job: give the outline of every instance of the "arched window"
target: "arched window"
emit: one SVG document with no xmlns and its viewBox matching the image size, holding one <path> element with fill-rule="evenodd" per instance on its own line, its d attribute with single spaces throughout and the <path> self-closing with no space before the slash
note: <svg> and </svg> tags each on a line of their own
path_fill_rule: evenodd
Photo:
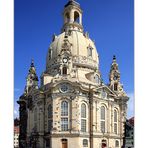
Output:
<svg viewBox="0 0 148 148">
<path fill-rule="evenodd" d="M 49 59 L 49 61 L 52 57 L 52 49 L 50 47 L 48 55 Z"/>
<path fill-rule="evenodd" d="M 62 70 L 63 75 L 67 75 L 67 67 L 63 67 L 63 72 Z"/>
<path fill-rule="evenodd" d="M 52 118 L 52 106 L 53 105 L 49 104 L 48 109 L 48 118 Z"/>
<path fill-rule="evenodd" d="M 68 102 L 66 101 L 62 101 L 61 104 L 61 130 L 64 131 L 68 131 L 68 122 L 69 118 L 68 115 Z"/>
<path fill-rule="evenodd" d="M 86 122 L 87 124 L 86 115 L 86 105 L 83 103 L 81 106 L 81 130 L 82 132 L 86 132 Z"/>
<path fill-rule="evenodd" d="M 48 132 L 50 132 L 52 128 L 52 105 L 50 103 L 48 106 Z"/>
<path fill-rule="evenodd" d="M 98 75 L 95 75 L 95 82 L 99 84 L 100 83 L 100 79 Z"/>
<path fill-rule="evenodd" d="M 35 108 L 34 111 L 34 129 L 36 132 L 37 128 L 37 108 Z"/>
<path fill-rule="evenodd" d="M 88 140 L 87 139 L 83 139 L 83 147 L 88 147 Z"/>
<path fill-rule="evenodd" d="M 90 46 L 87 47 L 88 53 L 88 57 L 92 57 L 92 52 L 93 48 Z"/>
<path fill-rule="evenodd" d="M 106 120 L 105 114 L 106 110 L 105 112 L 105 107 L 103 106 L 101 106 L 101 116 L 100 114 L 101 119 L 100 122 L 101 132 L 105 133 L 105 125 L 106 127 L 105 118 Z"/>
<path fill-rule="evenodd" d="M 74 22 L 80 23 L 79 22 L 79 14 L 76 10 L 74 13 Z"/>
<path fill-rule="evenodd" d="M 68 102 L 66 101 L 62 101 L 61 106 L 61 116 L 68 116 Z"/>
<path fill-rule="evenodd" d="M 117 91 L 118 89 L 118 84 L 116 82 L 114 85 L 114 91 Z"/>
<path fill-rule="evenodd" d="M 118 129 L 117 124 L 118 126 L 117 121 L 117 110 L 114 110 L 114 133 L 117 134 L 117 127 Z"/>
<path fill-rule="evenodd" d="M 116 148 L 119 147 L 119 141 L 117 139 L 115 142 L 115 146 Z"/>
<path fill-rule="evenodd" d="M 81 116 L 82 118 L 86 118 L 86 106 L 87 105 L 83 104 L 81 106 Z"/>
</svg>

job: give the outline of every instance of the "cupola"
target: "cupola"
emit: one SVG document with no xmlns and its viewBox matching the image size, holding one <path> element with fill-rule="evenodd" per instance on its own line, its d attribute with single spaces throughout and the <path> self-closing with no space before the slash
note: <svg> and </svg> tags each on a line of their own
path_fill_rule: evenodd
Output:
<svg viewBox="0 0 148 148">
<path fill-rule="evenodd" d="M 80 4 L 73 0 L 71 0 L 65 5 L 63 14 L 64 18 L 64 24 L 62 30 L 62 32 L 65 32 L 69 30 L 77 30 L 82 32 L 83 31 L 82 20 L 82 11 L 80 7 Z"/>
</svg>

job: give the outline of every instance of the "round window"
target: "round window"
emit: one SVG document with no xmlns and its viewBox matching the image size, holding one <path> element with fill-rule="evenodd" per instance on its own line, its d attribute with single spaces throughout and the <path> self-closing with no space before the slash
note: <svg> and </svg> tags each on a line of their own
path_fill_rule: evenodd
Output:
<svg viewBox="0 0 148 148">
<path fill-rule="evenodd" d="M 69 88 L 69 85 L 66 83 L 62 83 L 64 84 L 61 84 L 60 90 L 63 94 L 64 93 L 68 92 Z"/>
</svg>

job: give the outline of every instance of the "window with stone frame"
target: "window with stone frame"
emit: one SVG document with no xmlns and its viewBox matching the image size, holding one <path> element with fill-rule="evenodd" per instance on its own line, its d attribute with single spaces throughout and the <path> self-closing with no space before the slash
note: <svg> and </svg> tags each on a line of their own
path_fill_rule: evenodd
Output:
<svg viewBox="0 0 148 148">
<path fill-rule="evenodd" d="M 80 19 L 79 21 L 80 18 L 79 14 L 76 10 L 74 13 L 74 22 L 76 23 L 80 23 Z"/>
<path fill-rule="evenodd" d="M 95 78 L 95 82 L 99 84 L 100 83 L 100 79 L 98 75 L 96 74 L 94 78 Z"/>
<path fill-rule="evenodd" d="M 115 142 L 115 147 L 118 148 L 119 146 L 119 141 L 117 139 Z"/>
<path fill-rule="evenodd" d="M 68 131 L 69 123 L 68 125 L 69 120 L 68 111 L 69 110 L 68 107 L 68 102 L 66 101 L 62 101 L 61 104 L 61 131 Z"/>
<path fill-rule="evenodd" d="M 67 68 L 68 67 L 64 66 L 62 72 L 63 75 L 67 75 Z"/>
<path fill-rule="evenodd" d="M 88 57 L 92 57 L 92 51 L 94 49 L 90 46 L 87 47 Z"/>
<path fill-rule="evenodd" d="M 61 116 L 68 116 L 68 102 L 66 101 L 62 101 L 61 106 Z"/>
<path fill-rule="evenodd" d="M 118 125 L 117 120 L 117 111 L 118 110 L 114 109 L 114 133 L 117 134 Z"/>
<path fill-rule="evenodd" d="M 68 131 L 68 118 L 61 118 L 61 130 L 64 131 Z"/>
<path fill-rule="evenodd" d="M 48 119 L 52 118 L 53 115 L 52 106 L 50 103 L 48 106 Z"/>
<path fill-rule="evenodd" d="M 81 130 L 82 132 L 86 132 L 87 116 L 86 113 L 86 105 L 83 103 L 81 106 Z"/>
<path fill-rule="evenodd" d="M 86 119 L 81 119 L 81 130 L 82 132 L 86 132 Z"/>
<path fill-rule="evenodd" d="M 118 89 L 118 84 L 116 82 L 114 85 L 114 91 L 117 91 Z"/>
<path fill-rule="evenodd" d="M 52 129 L 52 122 L 53 110 L 51 109 L 53 109 L 51 104 L 49 104 L 48 107 L 48 131 L 49 133 Z"/>
<path fill-rule="evenodd" d="M 37 131 L 37 108 L 35 108 L 34 111 L 34 131 Z"/>
<path fill-rule="evenodd" d="M 52 49 L 50 48 L 48 52 L 48 55 L 49 61 L 52 57 Z"/>
<path fill-rule="evenodd" d="M 106 115 L 105 117 L 106 111 L 106 110 L 104 106 L 101 106 L 101 110 L 100 114 L 101 112 L 100 119 L 100 124 L 101 132 L 105 133 L 106 121 L 105 122 L 106 118 Z"/>
<path fill-rule="evenodd" d="M 83 147 L 88 147 L 88 140 L 87 139 L 83 139 Z"/>
</svg>

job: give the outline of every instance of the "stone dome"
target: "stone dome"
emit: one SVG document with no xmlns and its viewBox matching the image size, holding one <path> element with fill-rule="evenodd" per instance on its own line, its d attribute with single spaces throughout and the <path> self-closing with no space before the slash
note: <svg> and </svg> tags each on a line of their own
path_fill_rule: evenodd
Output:
<svg viewBox="0 0 148 148">
<path fill-rule="evenodd" d="M 61 55 L 61 51 L 62 51 L 64 45 L 67 46 L 68 46 L 69 52 L 70 52 L 72 57 L 79 57 L 79 59 L 83 58 L 87 60 L 88 64 L 90 63 L 94 65 L 90 65 L 96 67 L 98 70 L 98 61 L 99 63 L 98 54 L 94 43 L 88 36 L 88 34 L 85 34 L 81 32 L 74 30 L 70 30 L 67 36 L 65 31 L 58 36 L 54 36 L 53 39 L 53 41 L 50 46 L 48 51 L 47 58 L 47 67 L 48 67 L 53 63 L 54 59 L 56 59 Z M 87 63 L 86 64 L 87 66 Z"/>
</svg>

